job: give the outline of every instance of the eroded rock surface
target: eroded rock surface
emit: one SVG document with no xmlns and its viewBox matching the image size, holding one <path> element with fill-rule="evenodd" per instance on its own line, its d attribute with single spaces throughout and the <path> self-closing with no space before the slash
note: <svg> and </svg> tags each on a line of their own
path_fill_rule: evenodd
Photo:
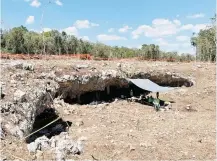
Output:
<svg viewBox="0 0 217 161">
<path fill-rule="evenodd" d="M 190 86 L 194 84 L 190 77 L 182 76 L 180 74 L 173 72 L 157 70 L 149 69 L 145 70 L 140 68 L 135 68 L 132 64 L 120 63 L 117 66 L 109 68 L 106 66 L 101 68 L 91 67 L 90 65 L 80 64 L 78 65 L 74 64 L 75 68 L 68 66 L 67 67 L 45 66 L 36 63 L 36 64 L 25 65 L 22 61 L 14 63 L 2 62 L 1 66 L 3 70 L 2 73 L 2 92 L 5 93 L 5 97 L 1 101 L 1 114 L 3 119 L 1 120 L 2 130 L 5 134 L 10 134 L 22 138 L 28 134 L 32 129 L 33 124 L 35 120 L 35 117 L 51 105 L 55 96 L 59 96 L 64 99 L 67 96 L 74 98 L 86 92 L 105 90 L 106 87 L 111 86 L 126 86 L 128 83 L 125 78 L 146 78 L 163 85 L 180 86 Z M 28 69 L 23 67 L 28 65 Z"/>
</svg>

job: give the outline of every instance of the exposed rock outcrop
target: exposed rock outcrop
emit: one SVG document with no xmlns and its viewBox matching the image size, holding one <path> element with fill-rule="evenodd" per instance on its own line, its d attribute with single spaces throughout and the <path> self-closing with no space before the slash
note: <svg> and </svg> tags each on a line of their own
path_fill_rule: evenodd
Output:
<svg viewBox="0 0 217 161">
<path fill-rule="evenodd" d="M 184 77 L 176 73 L 156 71 L 152 71 L 150 70 L 146 72 L 139 69 L 137 70 L 131 70 L 131 68 L 126 67 L 122 64 L 118 65 L 118 69 L 94 70 L 95 71 L 90 70 L 83 72 L 72 72 L 68 71 L 69 74 L 64 73 L 64 71 L 59 69 L 50 68 L 47 70 L 43 70 L 43 74 L 39 72 L 41 71 L 35 67 L 34 71 L 30 70 L 24 70 L 23 64 L 19 62 L 9 66 L 9 68 L 4 67 L 5 72 L 8 72 L 10 77 L 4 79 L 3 84 L 6 84 L 6 86 L 11 87 L 7 80 L 10 79 L 13 84 L 14 91 L 6 91 L 5 99 L 2 100 L 0 104 L 1 108 L 2 122 L 1 120 L 2 129 L 5 134 L 10 134 L 22 138 L 28 134 L 32 129 L 33 124 L 35 120 L 35 117 L 41 113 L 53 103 L 53 98 L 60 95 L 63 99 L 67 97 L 74 98 L 86 92 L 97 91 L 103 91 L 110 86 L 128 86 L 128 81 L 124 78 L 146 78 L 151 80 L 158 84 L 169 86 L 192 86 L 193 82 L 190 78 Z M 89 66 L 80 65 L 79 67 L 86 70 Z M 14 94 L 9 96 L 9 93 Z M 59 71 L 59 74 L 55 71 Z M 6 90 L 5 86 L 3 86 Z"/>
</svg>

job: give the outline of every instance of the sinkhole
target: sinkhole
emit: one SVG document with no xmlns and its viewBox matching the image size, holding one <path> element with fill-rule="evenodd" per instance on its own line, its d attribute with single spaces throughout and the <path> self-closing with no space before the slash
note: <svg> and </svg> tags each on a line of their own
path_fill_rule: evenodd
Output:
<svg viewBox="0 0 217 161">
<path fill-rule="evenodd" d="M 140 97 L 141 95 L 146 97 L 150 92 L 146 90 L 140 88 L 131 82 L 127 81 L 125 78 L 113 77 L 102 78 L 98 76 L 93 76 L 86 79 L 86 77 L 84 82 L 83 77 L 79 77 L 72 81 L 67 80 L 64 82 L 58 82 L 59 86 L 55 94 L 55 98 L 63 99 L 65 103 L 74 104 L 78 104 L 82 105 L 87 104 L 97 104 L 105 102 L 113 102 L 116 98 L 129 100 L 129 98 L 136 97 Z M 41 128 L 53 121 L 59 117 L 55 109 L 51 108 L 46 108 L 43 112 L 36 116 L 31 133 L 35 133 L 26 139 L 27 144 L 28 143 L 32 142 L 39 137 L 44 135 L 50 138 L 63 132 L 67 131 L 67 127 L 71 126 L 72 123 L 68 121 L 65 121 L 61 118 L 57 121 L 49 125 L 42 129 Z M 184 86 L 189 87 L 193 86 L 193 82 L 190 80 L 179 76 L 175 76 L 168 74 L 164 74 L 154 73 L 153 75 L 145 73 L 140 73 L 129 77 L 135 79 L 148 79 L 157 84 L 161 86 L 174 87 L 180 87 Z M 164 104 L 164 102 L 160 102 L 160 104 Z"/>
</svg>

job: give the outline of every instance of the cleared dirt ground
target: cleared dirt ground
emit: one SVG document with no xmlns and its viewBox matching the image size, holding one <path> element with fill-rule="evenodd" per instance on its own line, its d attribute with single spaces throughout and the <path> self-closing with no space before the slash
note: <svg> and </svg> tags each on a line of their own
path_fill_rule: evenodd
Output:
<svg viewBox="0 0 217 161">
<path fill-rule="evenodd" d="M 140 68 L 146 70 L 155 70 L 180 73 L 187 76 L 191 76 L 195 80 L 196 84 L 190 88 L 182 87 L 173 91 L 165 93 L 160 93 L 160 99 L 176 101 L 172 105 L 172 109 L 168 111 L 164 111 L 156 112 L 152 107 L 136 103 L 130 103 L 124 100 L 120 100 L 106 105 L 96 107 L 85 105 L 71 105 L 74 112 L 68 115 L 63 115 L 64 120 L 70 121 L 74 124 L 82 122 L 84 124 L 71 126 L 69 131 L 71 136 L 78 138 L 82 136 L 88 138 L 85 142 L 83 154 L 75 156 L 69 156 L 68 159 L 84 160 L 85 159 L 91 160 L 95 159 L 100 160 L 191 160 L 215 160 L 216 156 L 216 110 L 215 106 L 216 102 L 216 64 L 202 63 L 173 63 L 133 61 L 124 63 L 135 68 Z M 47 70 L 46 67 L 53 66 L 60 68 L 68 72 L 73 64 L 82 63 L 98 69 L 111 69 L 116 68 L 119 62 L 93 61 L 76 61 L 72 60 L 64 61 L 51 60 L 47 61 L 32 61 L 30 63 L 36 64 L 37 71 L 42 70 Z M 9 159 L 15 159 L 15 157 L 26 159 L 33 159 L 34 157 L 29 155 L 25 143 L 21 143 L 13 138 L 8 138 L 2 141 L 2 153 Z M 52 159 L 51 155 L 45 153 L 37 158 L 38 160 L 47 159 Z M 44 68 L 38 68 L 40 64 Z"/>
</svg>

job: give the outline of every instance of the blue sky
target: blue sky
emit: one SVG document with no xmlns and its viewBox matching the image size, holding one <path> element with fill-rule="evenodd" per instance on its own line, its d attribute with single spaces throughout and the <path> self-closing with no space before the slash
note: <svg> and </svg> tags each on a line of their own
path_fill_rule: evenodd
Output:
<svg viewBox="0 0 217 161">
<path fill-rule="evenodd" d="M 109 0 L 105 1 L 99 0 L 51 0 L 51 4 L 48 4 L 49 0 L 1 0 L 1 15 L 2 27 L 9 28 L 22 25 L 26 26 L 29 30 L 33 30 L 39 32 L 43 30 L 48 31 L 51 29 L 57 29 L 87 40 L 94 42 L 99 41 L 105 44 L 139 48 L 143 44 L 149 44 L 151 43 L 158 44 L 162 50 L 169 51 L 188 52 L 193 54 L 192 48 L 190 45 L 190 37 L 193 32 L 197 32 L 201 29 L 203 29 L 210 23 L 210 19 L 216 11 L 216 4 L 215 0 L 149 0 Z M 41 29 L 41 18 L 43 9 L 44 11 L 44 15 Z"/>
</svg>

